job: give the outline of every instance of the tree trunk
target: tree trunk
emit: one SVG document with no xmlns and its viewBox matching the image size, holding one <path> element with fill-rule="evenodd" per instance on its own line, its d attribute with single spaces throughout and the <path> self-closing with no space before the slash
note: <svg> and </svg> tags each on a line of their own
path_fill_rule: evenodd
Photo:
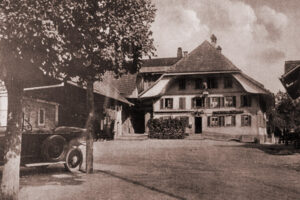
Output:
<svg viewBox="0 0 300 200">
<path fill-rule="evenodd" d="M 22 100 L 23 86 L 20 81 L 11 77 L 5 80 L 5 84 L 8 95 L 8 106 L 7 125 L 7 129 L 5 135 L 4 161 L 4 165 L 2 177 L 1 188 L 0 193 L 1 199 L 8 200 L 18 200 L 19 184 L 20 158 L 21 150 L 22 130 L 21 132 L 22 122 Z"/>
<path fill-rule="evenodd" d="M 86 136 L 86 173 L 93 173 L 93 134 L 94 130 L 93 125 L 95 116 L 94 105 L 94 95 L 93 91 L 94 89 L 93 85 L 93 81 L 89 80 L 87 83 L 87 106 L 89 114 L 88 113 L 88 118 L 86 124 L 87 133 Z"/>
</svg>

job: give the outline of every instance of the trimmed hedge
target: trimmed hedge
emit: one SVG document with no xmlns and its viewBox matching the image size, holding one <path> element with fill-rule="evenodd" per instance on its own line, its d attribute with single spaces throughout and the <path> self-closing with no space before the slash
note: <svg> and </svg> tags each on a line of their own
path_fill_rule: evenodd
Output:
<svg viewBox="0 0 300 200">
<path fill-rule="evenodd" d="M 185 136 L 185 127 L 187 127 L 188 123 L 189 122 L 185 119 L 174 119 L 171 118 L 167 119 L 150 119 L 147 124 L 147 125 L 149 129 L 149 133 L 148 137 L 150 138 L 167 139 L 183 139 Z"/>
</svg>

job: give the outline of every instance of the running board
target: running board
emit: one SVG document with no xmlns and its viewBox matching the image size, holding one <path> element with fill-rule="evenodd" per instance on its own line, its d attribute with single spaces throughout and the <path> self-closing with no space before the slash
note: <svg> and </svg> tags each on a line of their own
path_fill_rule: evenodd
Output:
<svg viewBox="0 0 300 200">
<path fill-rule="evenodd" d="M 25 164 L 25 167 L 30 167 L 45 166 L 57 164 L 64 164 L 67 162 L 63 161 L 58 161 L 60 162 L 47 162 L 35 163 L 31 163 Z"/>
</svg>

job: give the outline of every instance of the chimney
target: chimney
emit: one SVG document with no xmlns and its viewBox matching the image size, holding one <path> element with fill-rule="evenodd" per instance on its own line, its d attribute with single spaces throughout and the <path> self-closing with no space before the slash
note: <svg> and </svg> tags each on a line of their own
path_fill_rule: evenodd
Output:
<svg viewBox="0 0 300 200">
<path fill-rule="evenodd" d="M 221 46 L 217 45 L 219 46 L 216 48 L 219 54 L 220 52 L 221 54 L 222 49 Z"/>
<path fill-rule="evenodd" d="M 182 51 L 182 48 L 180 47 L 178 47 L 177 52 L 177 58 L 182 58 L 183 57 L 182 53 L 183 55 Z"/>
<path fill-rule="evenodd" d="M 210 38 L 211 39 L 211 43 L 213 47 L 216 47 L 217 39 L 215 35 L 213 33 Z"/>
<path fill-rule="evenodd" d="M 188 51 L 183 51 L 183 56 L 186 57 L 187 57 L 188 53 Z"/>
</svg>

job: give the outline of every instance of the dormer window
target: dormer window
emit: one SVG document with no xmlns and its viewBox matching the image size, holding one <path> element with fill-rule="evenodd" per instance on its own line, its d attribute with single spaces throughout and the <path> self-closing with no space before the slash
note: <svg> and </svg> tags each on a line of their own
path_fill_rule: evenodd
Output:
<svg viewBox="0 0 300 200">
<path fill-rule="evenodd" d="M 179 79 L 179 90 L 185 90 L 186 88 L 186 80 L 184 79 Z"/>
</svg>

